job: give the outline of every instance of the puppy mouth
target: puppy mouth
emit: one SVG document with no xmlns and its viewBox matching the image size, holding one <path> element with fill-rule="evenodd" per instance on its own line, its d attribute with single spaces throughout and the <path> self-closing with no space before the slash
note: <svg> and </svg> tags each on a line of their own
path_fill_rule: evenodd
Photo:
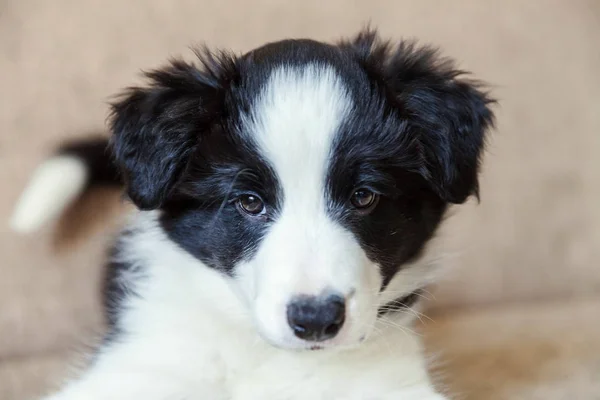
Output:
<svg viewBox="0 0 600 400">
<path fill-rule="evenodd" d="M 297 343 L 294 345 L 284 344 L 273 341 L 261 335 L 262 339 L 271 346 L 283 350 L 293 352 L 309 352 L 334 351 L 354 348 L 363 343 L 367 335 L 363 335 L 358 342 L 349 344 L 344 344 L 327 341 L 316 343 L 304 342 L 306 343 Z"/>
<path fill-rule="evenodd" d="M 313 344 L 302 346 L 303 345 L 297 346 L 289 347 L 285 345 L 278 344 L 271 341 L 267 341 L 268 344 L 278 349 L 287 351 L 292 352 L 314 352 L 323 351 L 329 349 L 335 349 L 337 346 L 328 346 L 321 344 Z"/>
</svg>

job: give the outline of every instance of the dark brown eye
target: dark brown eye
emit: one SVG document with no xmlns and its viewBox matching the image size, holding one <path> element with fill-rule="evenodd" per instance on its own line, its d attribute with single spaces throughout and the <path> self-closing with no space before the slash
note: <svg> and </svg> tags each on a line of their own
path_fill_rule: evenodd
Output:
<svg viewBox="0 0 600 400">
<path fill-rule="evenodd" d="M 352 196 L 350 200 L 352 205 L 357 209 L 362 210 L 366 210 L 372 208 L 376 203 L 378 199 L 378 195 L 370 190 L 362 188 L 355 191 Z"/>
<path fill-rule="evenodd" d="M 238 201 L 238 205 L 242 210 L 248 214 L 256 216 L 264 212 L 265 208 L 263 201 L 257 196 L 252 194 L 246 194 L 239 197 Z"/>
</svg>

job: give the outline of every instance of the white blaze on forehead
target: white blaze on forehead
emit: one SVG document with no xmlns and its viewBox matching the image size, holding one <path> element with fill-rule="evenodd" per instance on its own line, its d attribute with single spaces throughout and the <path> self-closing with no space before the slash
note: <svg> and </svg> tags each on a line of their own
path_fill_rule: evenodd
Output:
<svg viewBox="0 0 600 400">
<path fill-rule="evenodd" d="M 283 66 L 273 71 L 253 107 L 251 131 L 261 150 L 272 165 L 283 188 L 286 203 L 302 199 L 309 200 L 313 205 L 322 204 L 324 193 L 324 183 L 332 142 L 341 123 L 348 115 L 352 106 L 352 101 L 340 78 L 332 67 L 322 65 L 310 64 L 302 67 Z"/>
<path fill-rule="evenodd" d="M 339 290 L 345 290 L 352 283 L 339 278 L 340 273 L 347 273 L 352 270 L 350 257 L 356 257 L 356 246 L 352 235 L 328 217 L 326 206 L 326 189 L 325 184 L 333 141 L 344 119 L 348 117 L 352 107 L 352 100 L 338 75 L 332 67 L 311 64 L 301 67 L 283 66 L 273 71 L 254 104 L 248 127 L 261 152 L 273 167 L 282 189 L 283 203 L 280 212 L 261 245 L 259 252 L 258 286 L 275 286 L 288 291 L 287 296 L 297 291 L 314 293 L 337 284 Z"/>
<path fill-rule="evenodd" d="M 331 157 L 333 142 L 344 120 L 350 116 L 354 106 L 350 94 L 333 68 L 314 64 L 301 67 L 283 66 L 273 71 L 255 102 L 246 121 L 246 128 L 257 144 L 262 155 L 268 160 L 277 176 L 282 192 L 282 207 L 262 241 L 254 258 L 236 267 L 237 278 L 245 298 L 251 300 L 257 324 L 263 335 L 278 343 L 292 343 L 296 339 L 286 319 L 287 304 L 299 295 L 321 295 L 328 292 L 347 297 L 346 314 L 347 322 L 336 338 L 349 343 L 356 342 L 375 315 L 376 300 L 373 296 L 380 286 L 380 276 L 377 267 L 371 264 L 353 234 L 327 215 L 326 179 Z"/>
</svg>

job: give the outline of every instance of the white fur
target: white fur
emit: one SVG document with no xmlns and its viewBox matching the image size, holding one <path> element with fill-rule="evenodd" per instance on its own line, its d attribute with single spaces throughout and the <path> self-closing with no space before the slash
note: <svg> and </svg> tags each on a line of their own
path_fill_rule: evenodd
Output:
<svg viewBox="0 0 600 400">
<path fill-rule="evenodd" d="M 400 315 L 389 321 L 380 322 L 375 333 L 359 346 L 351 349 L 298 352 L 273 347 L 259 337 L 248 309 L 231 288 L 232 279 L 207 267 L 169 241 L 156 222 L 156 213 L 141 213 L 133 225 L 134 234 L 127 237 L 122 244 L 127 261 L 144 266 L 142 279 L 133 279 L 127 284 L 140 295 L 128 298 L 122 321 L 125 334 L 117 341 L 104 348 L 93 365 L 63 390 L 46 400 L 164 400 L 175 399 L 198 400 L 214 399 L 225 400 L 302 400 L 306 399 L 351 400 L 381 399 L 398 400 L 439 400 L 444 399 L 433 390 L 426 372 L 418 337 L 401 327 L 408 321 Z"/>
<path fill-rule="evenodd" d="M 59 156 L 47 160 L 36 169 L 28 185 L 18 201 L 17 206 L 10 221 L 11 228 L 20 233 L 30 233 L 37 230 L 60 214 L 85 188 L 88 176 L 88 171 L 86 165 L 81 159 L 70 156 Z"/>
<path fill-rule="evenodd" d="M 304 348 L 312 344 L 296 338 L 287 322 L 286 311 L 288 303 L 298 295 L 318 296 L 326 292 L 334 293 L 346 298 L 346 322 L 338 335 L 323 346 L 354 345 L 368 333 L 375 320 L 377 311 L 377 293 L 381 283 L 377 265 L 370 262 L 352 234 L 330 219 L 327 214 L 325 179 L 329 164 L 332 143 L 340 125 L 352 110 L 353 104 L 340 79 L 331 67 L 309 65 L 302 68 L 287 66 L 274 70 L 258 99 L 245 128 L 258 143 L 261 152 L 272 165 L 283 188 L 282 209 L 260 245 L 257 255 L 251 260 L 236 267 L 241 290 L 250 305 L 257 327 L 265 339 L 278 346 L 289 348 Z"/>
</svg>

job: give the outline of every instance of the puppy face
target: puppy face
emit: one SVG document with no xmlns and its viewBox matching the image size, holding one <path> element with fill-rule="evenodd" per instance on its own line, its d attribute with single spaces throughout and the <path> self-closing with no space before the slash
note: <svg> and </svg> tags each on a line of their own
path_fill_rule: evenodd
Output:
<svg viewBox="0 0 600 400">
<path fill-rule="evenodd" d="M 379 42 L 373 32 L 362 33 L 353 41 L 334 46 L 306 40 L 272 43 L 240 57 L 200 55 L 201 69 L 181 61 L 149 74 L 151 86 L 131 89 L 113 107 L 114 152 L 128 183 L 128 194 L 141 209 L 162 209 L 162 225 L 171 239 L 206 265 L 228 276 L 235 291 L 244 299 L 258 331 L 270 344 L 295 349 L 354 345 L 371 332 L 380 307 L 391 298 L 409 294 L 415 287 L 399 278 L 404 265 L 417 258 L 439 224 L 448 203 L 460 203 L 477 190 L 477 171 L 484 133 L 492 118 L 486 96 L 470 83 L 456 80 L 458 74 L 447 61 L 439 60 L 432 51 L 402 44 L 392 52 L 390 45 Z M 389 287 L 394 280 L 400 280 L 400 286 Z"/>
</svg>

